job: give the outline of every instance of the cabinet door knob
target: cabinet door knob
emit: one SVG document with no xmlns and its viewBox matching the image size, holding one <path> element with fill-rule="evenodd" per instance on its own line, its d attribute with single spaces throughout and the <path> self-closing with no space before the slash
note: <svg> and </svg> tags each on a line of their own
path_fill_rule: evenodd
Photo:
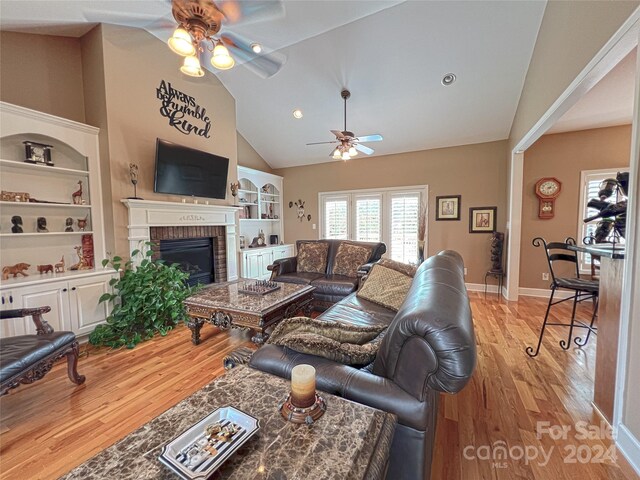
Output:
<svg viewBox="0 0 640 480">
<path fill-rule="evenodd" d="M 1 301 L 1 302 L 4 306 L 5 302 L 5 298 L 6 297 L 2 296 Z"/>
<path fill-rule="evenodd" d="M 69 290 L 67 288 L 63 288 L 62 290 L 63 292 L 67 292 Z"/>
<path fill-rule="evenodd" d="M 9 297 L 9 303 L 13 303 L 13 298 L 11 294 Z"/>
<path fill-rule="evenodd" d="M 74 291 L 76 290 L 76 287 L 72 287 L 71 290 Z"/>
</svg>

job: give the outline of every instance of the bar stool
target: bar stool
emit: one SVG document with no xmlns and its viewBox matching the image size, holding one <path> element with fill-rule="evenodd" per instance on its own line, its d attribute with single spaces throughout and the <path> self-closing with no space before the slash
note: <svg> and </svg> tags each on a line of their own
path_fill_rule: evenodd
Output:
<svg viewBox="0 0 640 480">
<path fill-rule="evenodd" d="M 544 247 L 552 282 L 550 286 L 551 292 L 548 305 L 536 348 L 535 350 L 530 346 L 526 348 L 526 352 L 531 358 L 538 355 L 544 334 L 547 326 L 562 326 L 569 327 L 569 332 L 567 340 L 560 340 L 559 344 L 565 351 L 570 348 L 572 337 L 578 348 L 586 345 L 592 333 L 597 334 L 597 328 L 593 326 L 597 315 L 599 288 L 599 282 L 580 278 L 579 265 L 577 254 L 566 247 L 570 245 L 575 245 L 575 240 L 569 237 L 563 242 L 555 242 L 547 243 L 542 237 L 536 237 L 532 242 L 535 247 Z M 570 324 L 548 322 L 549 313 L 552 306 L 573 299 L 573 306 Z M 594 304 L 591 320 L 589 325 L 575 318 L 577 303 L 591 299 Z M 575 265 L 576 277 L 557 277 L 553 269 L 559 262 Z M 554 301 L 554 295 L 557 289 L 562 289 L 572 291 L 573 295 L 567 298 Z M 584 341 L 579 337 L 573 338 L 573 328 L 586 328 L 587 332 Z"/>
</svg>

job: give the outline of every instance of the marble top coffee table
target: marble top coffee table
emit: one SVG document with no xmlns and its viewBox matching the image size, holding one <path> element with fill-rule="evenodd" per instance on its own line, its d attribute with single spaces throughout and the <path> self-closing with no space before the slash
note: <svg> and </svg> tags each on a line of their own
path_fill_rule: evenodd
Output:
<svg viewBox="0 0 640 480">
<path fill-rule="evenodd" d="M 212 479 L 270 479 L 339 480 L 383 479 L 396 421 L 395 415 L 328 394 L 321 393 L 327 404 L 327 411 L 313 425 L 293 424 L 283 419 L 278 410 L 278 405 L 283 401 L 290 389 L 290 381 L 241 365 L 230 371 L 115 444 L 96 455 L 64 476 L 63 480 L 94 480 L 101 479 L 138 480 L 179 478 L 158 460 L 162 446 L 219 407 L 230 405 L 251 415 L 259 420 L 260 430 L 213 474 Z"/>
<path fill-rule="evenodd" d="M 189 317 L 188 326 L 192 332 L 192 342 L 196 345 L 200 343 L 200 330 L 205 322 L 209 323 L 222 329 L 233 327 L 247 328 L 256 332 L 252 339 L 257 345 L 263 344 L 267 337 L 265 330 L 283 319 L 294 315 L 302 309 L 308 317 L 311 313 L 313 286 L 278 282 L 280 288 L 272 292 L 262 295 L 243 294 L 239 290 L 246 283 L 256 282 L 250 279 L 240 279 L 235 281 L 214 284 L 187 298 L 184 302 Z"/>
</svg>

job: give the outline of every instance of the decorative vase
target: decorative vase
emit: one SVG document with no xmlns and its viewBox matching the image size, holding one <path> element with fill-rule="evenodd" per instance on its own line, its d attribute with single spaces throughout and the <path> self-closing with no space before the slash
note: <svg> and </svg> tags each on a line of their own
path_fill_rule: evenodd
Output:
<svg viewBox="0 0 640 480">
<path fill-rule="evenodd" d="M 418 264 L 420 264 L 425 260 L 424 255 L 425 240 L 418 240 Z"/>
</svg>

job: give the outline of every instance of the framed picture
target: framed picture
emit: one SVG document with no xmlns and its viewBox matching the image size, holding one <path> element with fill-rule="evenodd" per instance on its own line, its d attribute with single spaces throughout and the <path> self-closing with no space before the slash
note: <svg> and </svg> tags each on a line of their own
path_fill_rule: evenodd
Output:
<svg viewBox="0 0 640 480">
<path fill-rule="evenodd" d="M 496 231 L 496 223 L 497 207 L 471 207 L 469 210 L 470 214 L 469 219 L 469 233 L 492 233 Z"/>
<path fill-rule="evenodd" d="M 437 207 L 436 212 L 436 221 L 449 220 L 460 220 L 461 195 L 451 195 L 449 196 L 436 196 L 436 203 Z"/>
</svg>

